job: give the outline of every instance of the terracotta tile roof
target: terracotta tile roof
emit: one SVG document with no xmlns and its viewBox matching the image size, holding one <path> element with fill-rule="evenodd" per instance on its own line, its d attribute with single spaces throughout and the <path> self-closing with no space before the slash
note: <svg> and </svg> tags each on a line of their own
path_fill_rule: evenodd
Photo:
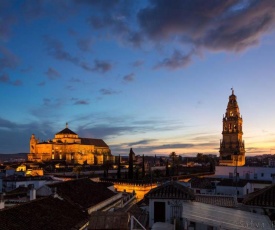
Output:
<svg viewBox="0 0 275 230">
<path fill-rule="evenodd" d="M 57 198 L 50 197 L 46 197 L 22 204 L 0 210 L 0 230 L 37 230 L 56 229 L 60 230 L 77 229 L 83 225 L 88 222 L 88 217 L 85 213 L 75 206 L 69 203 L 65 199 L 61 200 Z"/>
<path fill-rule="evenodd" d="M 251 193 L 246 196 L 243 201 L 243 204 L 247 205 L 256 206 L 274 207 L 275 209 L 275 184 L 272 184 L 272 185 L 259 190 Z"/>
<path fill-rule="evenodd" d="M 101 139 L 85 138 L 80 138 L 81 140 L 81 144 L 88 145 L 94 145 L 98 147 L 108 147 L 108 145 Z"/>
<path fill-rule="evenodd" d="M 88 208 L 116 195 L 116 193 L 108 189 L 105 184 L 103 184 L 91 181 L 89 178 L 84 178 L 82 179 L 73 180 L 47 185 L 47 186 L 51 188 L 56 188 L 56 191 L 59 196 L 64 197 L 79 205 L 83 208 Z"/>
<path fill-rule="evenodd" d="M 150 199 L 151 198 L 170 199 L 175 199 L 190 200 L 194 200 L 195 198 L 194 193 L 192 189 L 186 187 L 178 182 L 174 181 L 172 181 L 170 182 L 164 183 L 164 184 L 153 189 L 148 192 L 145 196 L 145 197 Z"/>
<path fill-rule="evenodd" d="M 237 203 L 233 196 L 225 196 L 207 195 L 196 195 L 195 197 L 195 201 L 208 204 L 225 207 L 236 207 Z"/>
<path fill-rule="evenodd" d="M 91 213 L 91 215 L 90 220 L 88 228 L 89 230 L 96 229 L 111 229 L 116 230 L 114 229 L 121 230 L 125 230 L 129 229 L 128 224 L 129 224 L 130 216 L 128 213 L 122 212 L 106 212 L 99 211 Z"/>
</svg>

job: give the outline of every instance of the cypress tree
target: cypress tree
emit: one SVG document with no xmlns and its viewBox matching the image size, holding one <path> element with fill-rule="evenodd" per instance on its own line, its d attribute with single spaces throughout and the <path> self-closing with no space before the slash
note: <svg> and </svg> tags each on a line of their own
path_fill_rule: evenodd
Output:
<svg viewBox="0 0 275 230">
<path fill-rule="evenodd" d="M 120 163 L 121 159 L 120 160 L 120 156 L 119 154 L 118 160 L 118 164 L 117 175 L 117 179 L 120 179 L 121 177 L 121 167 Z"/>
<path fill-rule="evenodd" d="M 142 180 L 145 176 L 145 158 L 143 153 L 142 162 Z"/>
<path fill-rule="evenodd" d="M 133 172 L 134 174 L 133 169 L 133 157 L 134 153 L 131 147 L 129 155 L 129 162 L 128 175 L 128 179 L 132 180 L 133 178 Z"/>
<path fill-rule="evenodd" d="M 166 160 L 166 177 L 169 177 L 170 176 L 169 173 L 168 160 Z"/>
</svg>

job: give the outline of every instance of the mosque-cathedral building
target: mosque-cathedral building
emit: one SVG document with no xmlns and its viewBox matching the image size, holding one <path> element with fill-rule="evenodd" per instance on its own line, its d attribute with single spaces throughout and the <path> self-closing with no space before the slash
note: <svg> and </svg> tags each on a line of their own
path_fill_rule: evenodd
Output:
<svg viewBox="0 0 275 230">
<path fill-rule="evenodd" d="M 105 160 L 113 160 L 114 156 L 111 155 L 111 151 L 109 147 L 102 139 L 84 138 L 79 137 L 77 134 L 68 128 L 68 124 L 66 124 L 66 128 L 55 134 L 55 136 L 52 140 L 41 142 L 40 143 L 33 133 L 30 139 L 30 152 L 28 155 L 28 160 L 38 162 L 54 160 L 64 160 L 68 163 L 74 163 L 82 164 L 86 163 L 92 165 L 98 164 L 99 165 L 103 164 Z M 245 145 L 242 139 L 243 134 L 242 127 L 243 120 L 240 113 L 237 101 L 237 97 L 232 88 L 232 94 L 230 95 L 225 115 L 223 117 L 223 123 L 222 140 L 220 140 L 220 157 L 219 164 L 223 166 L 241 166 L 245 165 Z"/>
<path fill-rule="evenodd" d="M 226 112 L 223 118 L 223 129 L 222 134 L 223 138 L 220 142 L 220 165 L 227 166 L 241 166 L 245 165 L 245 145 L 242 139 L 243 134 L 242 127 L 243 120 L 240 113 L 237 101 L 237 97 L 234 93 L 234 91 L 232 88 L 232 93 L 229 97 L 229 101 L 227 107 Z"/>
<path fill-rule="evenodd" d="M 109 147 L 102 139 L 84 138 L 79 137 L 77 134 L 68 128 L 68 124 L 66 124 L 66 128 L 59 132 L 55 134 L 55 136 L 52 140 L 40 142 L 33 133 L 30 139 L 30 152 L 28 155 L 28 161 L 34 161 L 38 162 L 47 161 L 62 160 L 68 163 L 79 164 L 84 164 L 84 163 L 92 165 L 98 164 L 99 165 L 103 164 L 107 160 L 112 160 L 113 156 L 111 155 L 111 151 Z"/>
</svg>

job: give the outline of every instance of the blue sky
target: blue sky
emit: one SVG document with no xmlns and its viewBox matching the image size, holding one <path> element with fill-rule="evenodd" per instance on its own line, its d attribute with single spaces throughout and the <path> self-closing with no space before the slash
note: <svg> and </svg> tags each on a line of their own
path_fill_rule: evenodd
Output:
<svg viewBox="0 0 275 230">
<path fill-rule="evenodd" d="M 41 140 L 48 140 L 65 127 L 66 121 L 72 130 L 82 137 L 101 138 L 109 145 L 114 155 L 127 154 L 132 147 L 136 154 L 168 154 L 173 151 L 189 156 L 204 153 L 219 154 L 219 143 L 222 136 L 222 117 L 225 112 L 231 87 L 234 87 L 243 121 L 243 130 L 247 156 L 256 154 L 275 153 L 275 92 L 275 56 L 274 52 L 275 34 L 275 1 L 271 0 L 234 1 L 174 0 L 129 1 L 109 0 L 25 0 L 0 0 L 0 103 L 1 107 L 0 120 L 0 153 L 29 152 L 29 138 L 33 133 Z"/>
</svg>

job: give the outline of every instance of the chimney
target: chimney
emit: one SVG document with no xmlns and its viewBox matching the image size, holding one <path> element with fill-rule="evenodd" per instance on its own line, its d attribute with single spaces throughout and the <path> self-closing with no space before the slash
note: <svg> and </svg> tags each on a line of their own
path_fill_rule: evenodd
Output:
<svg viewBox="0 0 275 230">
<path fill-rule="evenodd" d="M 30 201 L 37 199 L 36 198 L 36 189 L 35 189 L 33 184 L 31 184 L 30 186 L 29 184 L 30 192 Z"/>
</svg>

